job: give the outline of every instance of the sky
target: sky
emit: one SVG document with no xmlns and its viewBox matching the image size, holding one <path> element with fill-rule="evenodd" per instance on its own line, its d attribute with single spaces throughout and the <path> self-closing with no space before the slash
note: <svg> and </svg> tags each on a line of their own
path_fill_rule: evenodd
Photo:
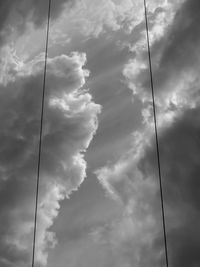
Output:
<svg viewBox="0 0 200 267">
<path fill-rule="evenodd" d="M 157 159 L 146 34 L 143 0 L 52 0 L 45 92 L 37 223 L 35 261 L 35 267 L 166 267 Z M 200 64 L 199 48 L 200 44 L 200 4 L 199 0 L 146 0 L 155 97 L 166 228 L 169 267 L 200 267 L 200 233 L 199 229 L 200 215 L 200 162 L 200 80 L 199 76 Z M 35 200 L 40 123 L 46 40 L 48 0 L 0 0 L 0 206 L 0 267 L 31 267 L 33 239 Z"/>
</svg>

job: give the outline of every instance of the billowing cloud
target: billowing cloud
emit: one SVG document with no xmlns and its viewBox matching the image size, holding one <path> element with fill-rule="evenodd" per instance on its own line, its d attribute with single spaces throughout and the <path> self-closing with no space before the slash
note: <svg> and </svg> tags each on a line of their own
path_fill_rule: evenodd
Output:
<svg viewBox="0 0 200 267">
<path fill-rule="evenodd" d="M 166 25 L 163 33 L 151 39 L 152 59 L 154 75 L 157 110 L 158 130 L 162 177 L 164 194 L 164 203 L 166 218 L 166 225 L 170 267 L 198 266 L 200 262 L 198 251 L 200 244 L 198 238 L 199 234 L 198 225 L 200 215 L 199 210 L 199 119 L 200 112 L 199 107 L 200 84 L 198 75 L 199 69 L 199 58 L 198 54 L 199 38 L 198 34 L 199 28 L 198 18 L 199 14 L 199 1 L 177 1 L 177 10 Z M 114 249 L 117 248 L 117 254 L 124 258 L 125 266 L 166 266 L 165 261 L 161 214 L 158 174 L 155 140 L 153 124 L 150 83 L 146 49 L 141 41 L 136 47 L 136 56 L 125 66 L 124 73 L 134 94 L 140 97 L 144 104 L 144 121 L 143 128 L 134 137 L 131 149 L 114 164 L 106 166 L 96 172 L 98 179 L 111 197 L 124 204 L 125 212 L 118 222 L 114 222 L 98 230 L 98 242 L 104 242 Z M 154 28 L 152 23 L 158 23 L 150 17 L 150 31 Z M 128 232 L 124 235 L 124 228 Z"/>
<path fill-rule="evenodd" d="M 154 87 L 157 99 L 157 103 L 163 105 L 163 101 L 167 101 L 173 103 L 178 99 L 180 106 L 184 100 L 186 94 L 191 94 L 188 92 L 183 92 L 187 86 L 189 89 L 192 85 L 194 87 L 197 82 L 199 65 L 198 48 L 199 40 L 197 32 L 198 32 L 198 2 L 194 0 L 192 1 L 175 1 L 166 5 L 152 14 L 149 11 L 148 16 L 150 31 L 150 37 L 153 73 Z M 124 69 L 124 74 L 131 90 L 140 97 L 143 101 L 148 102 L 151 97 L 151 93 L 149 79 L 149 69 L 147 53 L 147 49 L 146 34 L 144 29 L 141 29 L 141 39 L 132 46 L 132 50 L 135 52 L 135 56 L 127 63 Z M 157 27 L 161 28 L 159 31 Z"/>
<path fill-rule="evenodd" d="M 159 138 L 166 218 L 167 234 L 170 264 L 174 267 L 198 266 L 200 261 L 198 253 L 199 247 L 198 232 L 199 210 L 199 163 L 199 86 L 198 25 L 199 5 L 198 0 L 178 1 L 148 1 L 150 36 L 156 97 Z M 112 221 L 103 226 L 97 226 L 91 234 L 98 246 L 110 252 L 118 260 L 108 260 L 111 266 L 133 267 L 165 266 L 159 189 L 149 78 L 148 60 L 146 48 L 146 38 L 144 24 L 144 13 L 142 1 L 104 1 L 100 2 L 86 0 L 81 2 L 67 14 L 63 14 L 61 21 L 54 25 L 63 25 L 70 28 L 71 32 L 81 32 L 86 37 L 97 36 L 107 29 L 117 31 L 123 28 L 128 33 L 137 33 L 137 42 L 129 45 L 133 57 L 126 65 L 123 72 L 130 89 L 143 101 L 144 107 L 142 111 L 144 119 L 143 129 L 135 133 L 130 150 L 114 163 L 104 167 L 96 172 L 99 181 L 106 190 L 107 194 L 124 207 L 124 212 Z M 2 52 L 2 59 L 0 81 L 1 85 L 0 110 L 1 117 L 0 146 L 0 169 L 1 175 L 0 214 L 2 219 L 0 231 L 0 259 L 1 266 L 26 266 L 30 259 L 32 242 L 34 206 L 37 160 L 38 140 L 44 55 L 41 55 L 26 63 L 19 60 L 13 51 L 6 48 Z M 89 72 L 83 69 L 86 58 L 84 54 L 73 53 L 69 56 L 64 55 L 49 59 L 46 96 L 40 189 L 36 254 L 38 266 L 45 265 L 48 249 L 56 244 L 55 234 L 48 230 L 58 214 L 60 201 L 77 189 L 85 177 L 86 164 L 83 156 L 97 128 L 97 114 L 100 109 L 93 101 L 87 90 L 80 89 L 84 84 Z M 32 21 L 38 26 L 44 20 L 41 16 L 44 10 L 42 5 L 39 10 L 32 7 L 32 14 L 28 13 L 27 21 Z M 59 1 L 58 9 L 53 16 L 54 19 L 60 11 L 63 1 Z M 11 15 L 7 16 L 5 21 L 9 21 Z M 63 30 L 63 38 L 68 38 Z"/>
<path fill-rule="evenodd" d="M 45 109 L 43 129 L 39 199 L 38 228 L 36 242 L 36 261 L 38 266 L 45 265 L 47 258 L 47 249 L 55 245 L 55 235 L 48 231 L 58 213 L 60 201 L 71 194 L 71 192 L 77 189 L 86 176 L 86 163 L 83 156 L 97 128 L 97 115 L 100 111 L 100 106 L 94 103 L 88 91 L 81 89 L 89 72 L 83 68 L 86 60 L 86 54 L 73 53 L 69 56 L 63 55 L 48 59 L 46 92 L 45 97 Z M 17 72 L 12 71 L 12 78 L 7 80 L 1 80 L 0 99 L 0 111 L 1 123 L 0 140 L 1 144 L 0 153 L 0 182 L 1 186 L 0 195 L 0 215 L 2 219 L 0 225 L 1 240 L 0 245 L 0 266 L 26 266 L 30 263 L 33 235 L 33 225 L 36 182 L 36 175 L 38 155 L 38 145 L 41 105 L 44 57 L 39 55 L 33 61 L 26 63 L 21 63 Z M 10 71 L 17 66 L 11 61 Z"/>
<path fill-rule="evenodd" d="M 133 56 L 125 66 L 123 71 L 124 75 L 127 79 L 130 89 L 133 90 L 133 93 L 138 95 L 143 101 L 147 101 L 150 97 L 149 82 L 149 65 L 147 53 L 147 47 L 146 30 L 144 22 L 144 13 L 143 15 L 143 19 L 139 29 L 137 29 L 139 37 L 136 43 L 130 44 L 130 48 L 133 53 Z M 165 3 L 165 1 L 161 1 L 158 6 L 151 11 L 148 4 L 148 15 L 149 33 L 151 49 L 151 53 L 153 66 L 153 72 L 155 72 L 155 68 L 160 70 L 160 65 L 159 65 L 166 42 L 166 36 L 170 30 L 173 26 L 174 17 L 175 17 L 177 9 L 181 7 L 179 1 L 174 1 L 172 5 L 172 3 Z"/>
<path fill-rule="evenodd" d="M 153 71 L 153 77 L 158 123 L 163 124 L 168 123 L 173 120 L 175 116 L 182 113 L 186 108 L 193 108 L 199 104 L 199 66 L 198 47 L 199 43 L 198 32 L 198 2 L 194 0 L 192 1 L 180 1 L 170 2 L 161 9 L 157 10 L 153 13 L 148 12 L 148 18 L 150 30 L 150 35 L 151 55 Z M 147 43 L 145 30 L 141 28 L 141 39 L 136 42 L 132 48 L 135 54 L 125 66 L 123 72 L 129 87 L 133 92 L 133 94 L 138 96 L 144 104 L 143 117 L 144 115 L 144 122 L 152 123 L 151 92 L 149 74 L 149 64 L 147 54 Z M 154 34 L 156 28 L 161 26 L 162 30 L 158 34 Z"/>
</svg>

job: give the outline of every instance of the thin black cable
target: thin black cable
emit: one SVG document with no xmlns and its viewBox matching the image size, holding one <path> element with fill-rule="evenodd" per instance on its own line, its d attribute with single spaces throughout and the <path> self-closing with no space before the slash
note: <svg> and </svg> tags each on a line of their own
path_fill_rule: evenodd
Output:
<svg viewBox="0 0 200 267">
<path fill-rule="evenodd" d="M 146 0 L 144 0 L 145 21 L 146 23 L 146 32 L 148 51 L 149 66 L 150 78 L 151 87 L 152 97 L 153 114 L 154 120 L 155 131 L 156 147 L 157 154 L 158 174 L 159 178 L 160 196 L 161 201 L 162 219 L 163 230 L 164 240 L 165 251 L 166 265 L 168 267 L 169 265 L 168 257 L 167 238 L 166 231 L 165 216 L 164 203 L 163 194 L 162 183 L 161 166 L 160 161 L 159 142 L 158 138 L 157 121 L 156 113 L 155 98 L 154 89 L 153 74 L 152 69 L 151 54 L 149 36 L 149 29 L 148 24 L 147 11 Z"/>
<path fill-rule="evenodd" d="M 48 49 L 49 37 L 50 20 L 51 6 L 51 0 L 49 0 L 48 12 L 47 25 L 46 39 L 45 58 L 44 69 L 43 82 L 42 97 L 41 108 L 40 127 L 39 137 L 38 156 L 37 175 L 36 193 L 35 204 L 34 226 L 33 239 L 32 261 L 32 267 L 34 267 L 35 263 L 35 249 L 36 241 L 37 223 L 38 203 L 39 190 L 40 174 L 41 157 L 42 139 L 43 128 L 44 110 L 45 90 L 46 86 L 46 82 L 47 64 Z"/>
</svg>

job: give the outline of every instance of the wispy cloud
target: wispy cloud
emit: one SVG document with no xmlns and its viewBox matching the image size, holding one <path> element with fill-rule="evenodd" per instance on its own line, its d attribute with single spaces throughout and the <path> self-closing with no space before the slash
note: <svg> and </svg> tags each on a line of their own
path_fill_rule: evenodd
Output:
<svg viewBox="0 0 200 267">
<path fill-rule="evenodd" d="M 48 2 L 47 0 L 43 1 L 37 1 L 31 0 L 25 1 L 21 0 L 17 1 L 13 0 L 10 1 L 2 0 L 0 4 L 0 11 L 1 9 L 0 16 L 0 36 L 1 44 L 7 40 L 8 40 L 9 34 L 14 33 L 16 38 L 24 31 L 29 23 L 33 23 L 35 27 L 40 27 L 47 20 Z M 51 19 L 57 18 L 63 10 L 66 4 L 68 7 L 74 5 L 77 1 L 65 0 L 59 0 L 57 1 L 52 1 L 52 6 Z"/>
</svg>

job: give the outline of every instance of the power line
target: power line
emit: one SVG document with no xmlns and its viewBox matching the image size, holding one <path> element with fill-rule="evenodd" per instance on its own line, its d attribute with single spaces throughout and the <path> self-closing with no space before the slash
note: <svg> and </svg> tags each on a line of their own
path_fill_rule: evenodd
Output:
<svg viewBox="0 0 200 267">
<path fill-rule="evenodd" d="M 146 0 L 144 0 L 145 21 L 146 28 L 146 32 L 148 51 L 149 66 L 150 78 L 151 89 L 152 95 L 152 99 L 153 113 L 155 130 L 156 148 L 157 155 L 158 173 L 159 178 L 160 196 L 161 201 L 162 219 L 163 231 L 164 239 L 165 253 L 166 263 L 166 267 L 169 267 L 168 258 L 167 238 L 166 231 L 165 216 L 164 203 L 163 194 L 162 181 L 160 161 L 159 142 L 158 137 L 157 122 L 156 111 L 155 100 L 154 87 L 153 76 L 152 67 L 151 54 L 149 36 L 149 29 L 148 24 L 147 11 Z"/>
<path fill-rule="evenodd" d="M 32 262 L 32 267 L 34 267 L 35 263 L 35 249 L 36 241 L 37 223 L 38 201 L 39 192 L 40 172 L 41 159 L 42 137 L 43 128 L 44 110 L 44 105 L 45 93 L 46 83 L 47 61 L 48 52 L 49 34 L 50 22 L 51 4 L 51 0 L 49 0 L 48 13 L 47 28 L 46 37 L 45 60 L 44 68 L 43 85 L 42 95 L 41 112 L 40 126 L 39 141 L 38 154 L 37 177 L 36 192 L 35 205 L 34 228 L 33 239 Z M 166 262 L 166 266 L 169 267 L 168 260 L 168 255 L 167 242 L 166 231 L 165 218 L 164 203 L 163 196 L 162 181 L 160 161 L 160 157 L 158 137 L 157 122 L 155 102 L 154 86 L 152 68 L 151 55 L 149 37 L 149 32 L 147 14 L 146 0 L 144 0 L 145 20 L 148 51 L 149 64 L 150 78 L 152 97 L 153 112 L 155 131 L 156 146 L 157 156 L 158 169 L 159 179 L 160 192 L 161 204 L 162 216 L 163 228 L 164 240 L 165 250 Z"/>
<path fill-rule="evenodd" d="M 35 249 L 36 241 L 37 223 L 38 203 L 39 190 L 40 174 L 41 157 L 42 139 L 43 128 L 44 110 L 44 105 L 45 93 L 46 83 L 47 63 L 48 50 L 49 36 L 50 21 L 51 5 L 51 0 L 49 0 L 48 11 L 47 25 L 46 40 L 45 57 L 44 70 L 43 83 L 42 96 L 41 109 L 40 126 L 39 139 L 38 152 L 38 156 L 37 175 L 36 191 L 35 206 L 34 224 L 33 241 L 32 260 L 32 267 L 34 267 L 35 263 Z"/>
</svg>

